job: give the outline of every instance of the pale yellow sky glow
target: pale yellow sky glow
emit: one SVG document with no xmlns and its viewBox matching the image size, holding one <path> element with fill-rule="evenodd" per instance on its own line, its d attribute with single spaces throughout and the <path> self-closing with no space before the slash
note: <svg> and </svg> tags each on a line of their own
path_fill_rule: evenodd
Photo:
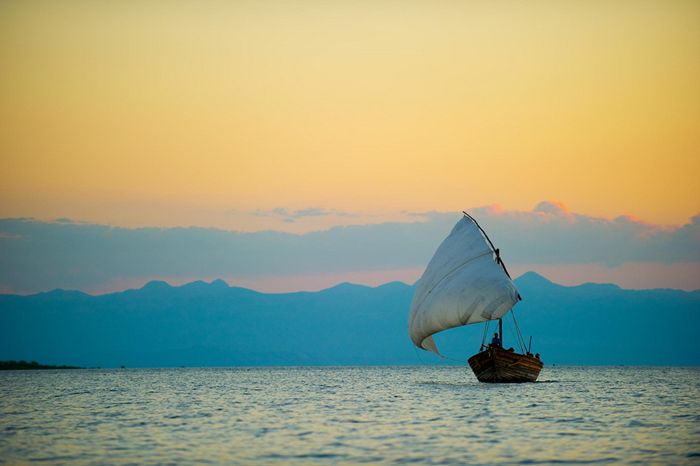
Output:
<svg viewBox="0 0 700 466">
<path fill-rule="evenodd" d="M 700 3 L 679 1 L 637 2 L 149 2 L 61 2 L 9 1 L 0 3 L 0 217 L 69 218 L 125 226 L 195 225 L 248 230 L 268 227 L 263 216 L 230 214 L 283 207 L 292 210 L 316 207 L 381 219 L 394 219 L 401 211 L 452 210 L 497 203 L 508 209 L 528 210 L 544 199 L 561 199 L 574 211 L 605 218 L 629 213 L 658 224 L 683 224 L 700 210 Z M 351 217 L 329 216 L 315 219 L 314 229 L 352 221 Z"/>
</svg>

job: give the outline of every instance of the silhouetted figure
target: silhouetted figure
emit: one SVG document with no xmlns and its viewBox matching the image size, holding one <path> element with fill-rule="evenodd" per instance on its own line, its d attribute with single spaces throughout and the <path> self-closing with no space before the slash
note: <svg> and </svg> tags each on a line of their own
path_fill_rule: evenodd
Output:
<svg viewBox="0 0 700 466">
<path fill-rule="evenodd" d="M 502 347 L 502 341 L 500 337 L 499 336 L 498 332 L 495 332 L 491 344 L 493 346 L 500 348 Z"/>
</svg>

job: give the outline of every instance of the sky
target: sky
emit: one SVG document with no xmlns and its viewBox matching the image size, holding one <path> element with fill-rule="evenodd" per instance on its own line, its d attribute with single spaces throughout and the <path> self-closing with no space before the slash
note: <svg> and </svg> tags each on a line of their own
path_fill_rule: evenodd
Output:
<svg viewBox="0 0 700 466">
<path fill-rule="evenodd" d="M 565 260 L 530 256 L 515 260 L 515 269 L 536 268 L 557 282 L 610 281 L 626 286 L 700 288 L 696 223 L 700 200 L 700 3 L 688 1 L 537 2 L 299 1 L 106 2 L 29 0 L 0 2 L 0 201 L 2 290 L 28 292 L 55 286 L 81 287 L 96 292 L 136 285 L 154 277 L 180 280 L 219 277 L 267 290 L 312 289 L 342 279 L 371 283 L 394 279 L 414 281 L 446 230 L 431 212 L 453 217 L 464 209 L 484 209 L 496 218 L 537 216 L 540 205 L 566 205 L 554 216 L 577 218 L 568 235 L 585 235 L 590 222 L 635 229 L 654 237 L 692 231 L 684 260 L 662 242 L 650 245 L 659 251 L 617 259 L 569 257 L 565 246 L 556 250 Z M 106 228 L 136 241 L 142 232 L 245 232 L 262 239 L 267 229 L 308 239 L 321 232 L 367 230 L 398 225 L 434 225 L 434 233 L 424 237 L 410 263 L 381 254 L 382 261 L 334 267 L 309 266 L 298 274 L 273 263 L 263 271 L 239 264 L 180 269 L 165 261 L 149 270 L 136 255 L 129 267 L 117 267 L 100 281 L 89 280 L 97 257 L 119 262 L 98 249 L 67 255 L 61 267 L 19 255 L 17 225 L 33 225 L 51 240 L 34 249 L 52 256 L 47 244 L 63 252 L 73 239 L 61 236 Z M 527 249 L 528 225 L 516 222 L 502 233 L 503 242 Z M 32 267 L 54 267 L 55 280 L 26 280 L 44 273 Z M 603 236 L 594 235 L 589 251 L 610 248 Z M 59 276 L 64 265 L 73 272 Z M 203 248 L 195 242 L 188 253 Z"/>
</svg>

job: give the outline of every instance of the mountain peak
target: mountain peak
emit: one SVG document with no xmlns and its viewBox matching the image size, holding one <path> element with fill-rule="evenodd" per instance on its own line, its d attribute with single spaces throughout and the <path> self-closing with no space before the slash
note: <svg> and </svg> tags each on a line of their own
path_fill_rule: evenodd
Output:
<svg viewBox="0 0 700 466">
<path fill-rule="evenodd" d="M 374 288 L 379 289 L 383 289 L 385 290 L 390 289 L 394 289 L 398 290 L 407 289 L 412 287 L 412 285 L 410 285 L 401 281 L 391 281 L 393 282 L 388 282 L 377 286 Z"/>
<path fill-rule="evenodd" d="M 200 290 L 204 291 L 209 290 L 224 290 L 229 288 L 229 286 L 224 280 L 220 279 L 216 279 L 209 283 L 203 280 L 198 280 L 187 283 L 180 286 L 180 288 L 190 290 Z"/>
<path fill-rule="evenodd" d="M 561 287 L 584 290 L 597 293 L 621 290 L 621 288 L 617 285 L 609 283 L 593 283 L 589 282 L 576 285 L 563 285 L 553 282 L 547 278 L 533 271 L 528 271 L 514 280 L 519 287 L 535 287 L 539 288 L 548 287 Z"/>
<path fill-rule="evenodd" d="M 515 279 L 515 282 L 519 285 L 531 286 L 534 285 L 548 285 L 546 286 L 554 285 L 554 283 L 545 277 L 533 271 L 528 271 Z"/>
<path fill-rule="evenodd" d="M 325 292 L 332 291 L 336 292 L 338 291 L 347 292 L 361 289 L 368 288 L 367 286 L 348 282 L 341 282 L 331 287 L 321 290 L 321 292 Z"/>
<path fill-rule="evenodd" d="M 59 298 L 57 299 L 66 298 L 75 298 L 77 297 L 90 296 L 85 293 L 81 291 L 75 290 L 68 290 L 60 288 L 58 288 L 45 292 L 38 293 L 34 296 L 41 296 L 47 298 Z"/>
<path fill-rule="evenodd" d="M 153 280 L 148 282 L 141 288 L 144 290 L 163 290 L 171 288 L 171 287 L 167 282 L 160 280 Z"/>
</svg>

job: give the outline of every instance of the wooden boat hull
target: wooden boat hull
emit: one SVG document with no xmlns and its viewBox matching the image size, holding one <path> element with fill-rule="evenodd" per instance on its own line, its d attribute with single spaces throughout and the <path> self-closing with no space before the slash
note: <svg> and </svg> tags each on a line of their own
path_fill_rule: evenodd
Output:
<svg viewBox="0 0 700 466">
<path fill-rule="evenodd" d="M 512 383 L 535 382 L 543 366 L 541 360 L 533 356 L 520 354 L 500 348 L 490 346 L 485 350 L 469 358 L 468 362 L 479 382 L 496 383 Z"/>
</svg>

